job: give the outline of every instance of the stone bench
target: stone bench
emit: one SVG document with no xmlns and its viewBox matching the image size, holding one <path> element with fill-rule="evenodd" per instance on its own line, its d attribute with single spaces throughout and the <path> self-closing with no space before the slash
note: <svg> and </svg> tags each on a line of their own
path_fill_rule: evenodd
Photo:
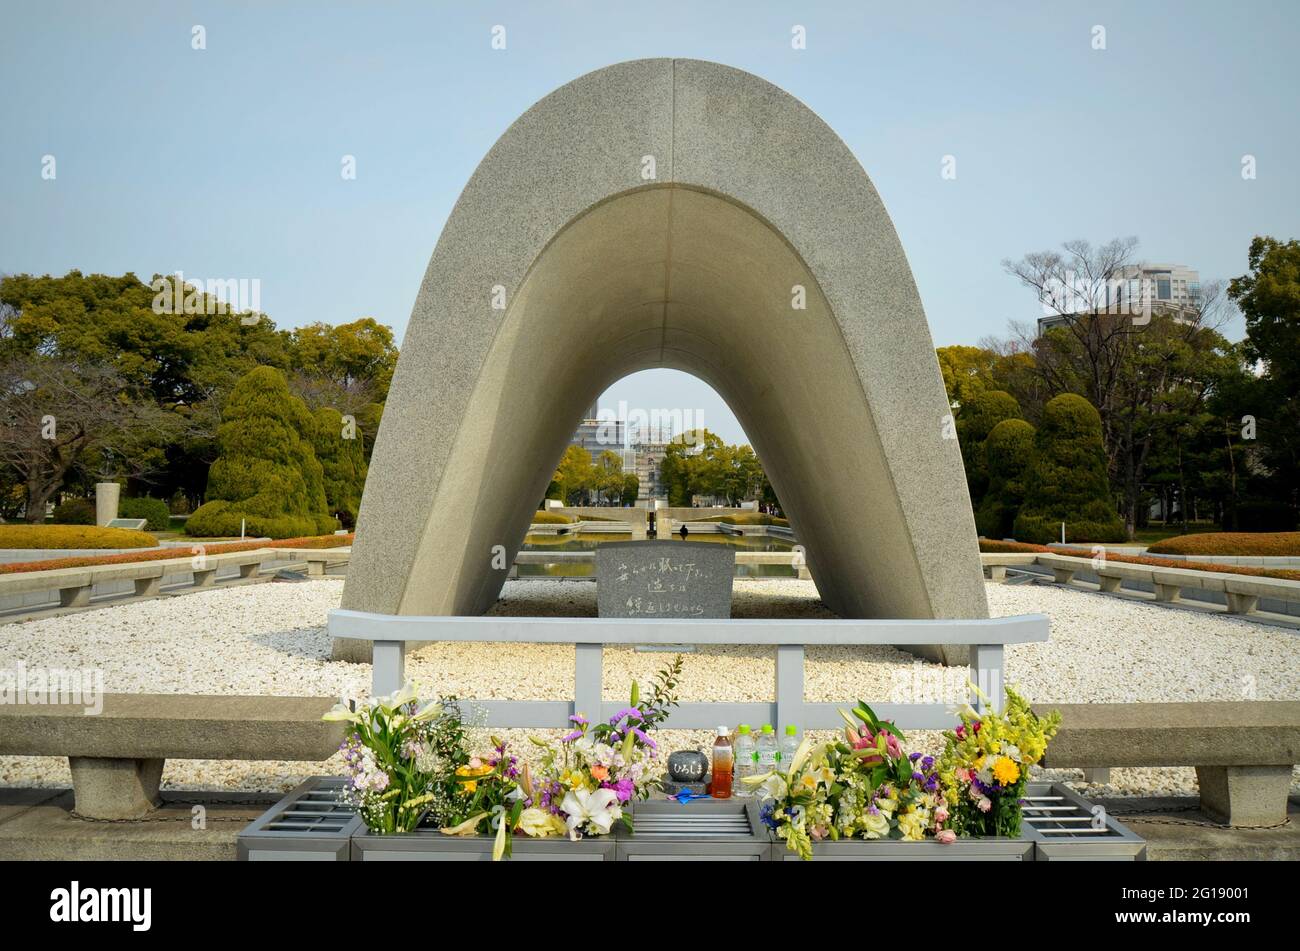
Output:
<svg viewBox="0 0 1300 951">
<path fill-rule="evenodd" d="M 1057 708 L 1063 717 L 1060 731 L 1050 744 L 1043 765 L 1050 768 L 1170 767 L 1195 766 L 1203 809 L 1233 826 L 1257 827 L 1278 825 L 1285 821 L 1293 765 L 1300 762 L 1300 701 L 1207 702 L 1039 705 L 1038 713 Z"/>
<path fill-rule="evenodd" d="M 205 555 L 200 568 L 194 566 L 195 555 L 187 553 L 179 548 L 177 557 L 160 560 L 93 565 L 84 567 L 0 574 L 0 596 L 40 591 L 58 590 L 60 607 L 82 607 L 90 604 L 94 585 L 123 580 L 133 580 L 135 596 L 150 597 L 160 594 L 163 577 L 169 575 L 191 573 L 194 587 L 205 588 L 214 586 L 218 569 L 233 566 L 237 567 L 240 580 L 256 577 L 264 561 L 281 555 L 278 551 L 267 549 Z"/>
<path fill-rule="evenodd" d="M 1300 602 L 1300 582 L 1232 573 L 1136 564 L 1106 560 L 1095 565 L 1089 558 L 1044 554 L 1037 556 L 1037 563 L 1052 570 L 1055 582 L 1069 585 L 1077 572 L 1090 571 L 1098 576 L 1100 590 L 1110 593 L 1118 593 L 1124 580 L 1152 585 L 1157 602 L 1178 603 L 1185 588 L 1223 593 L 1229 614 L 1249 614 L 1257 610 L 1259 599 L 1264 597 L 1286 602 Z"/>
<path fill-rule="evenodd" d="M 67 756 L 70 764 L 77 814 L 96 819 L 130 819 L 143 817 L 159 804 L 158 791 L 165 759 L 324 761 L 336 752 L 344 736 L 344 724 L 320 720 L 336 701 L 332 698 L 227 696 L 170 694 L 104 694 L 102 713 L 89 715 L 83 705 L 66 703 L 38 705 L 0 704 L 0 755 Z"/>
</svg>

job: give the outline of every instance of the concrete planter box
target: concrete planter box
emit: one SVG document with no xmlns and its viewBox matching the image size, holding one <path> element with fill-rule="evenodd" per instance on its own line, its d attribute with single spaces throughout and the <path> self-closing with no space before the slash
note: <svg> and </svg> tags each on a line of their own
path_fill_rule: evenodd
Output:
<svg viewBox="0 0 1300 951">
<path fill-rule="evenodd" d="M 345 780 L 335 777 L 317 777 L 305 781 L 240 833 L 237 842 L 237 858 L 242 861 L 349 861 L 351 857 L 351 838 L 365 827 L 352 809 L 338 801 Z"/>
<path fill-rule="evenodd" d="M 388 861 L 491 861 L 494 837 L 485 835 L 467 836 L 449 836 L 432 829 L 386 836 L 374 835 L 363 827 L 352 836 L 351 860 L 363 862 Z M 512 855 L 510 861 L 610 861 L 614 860 L 615 842 L 613 835 L 583 839 L 575 843 L 562 836 L 536 839 L 516 834 L 512 840 Z"/>
<path fill-rule="evenodd" d="M 1063 784 L 1031 783 L 1026 787 L 1026 797 L 1031 803 L 1025 807 L 1025 833 L 1034 840 L 1035 861 L 1146 861 L 1146 841 L 1103 812 L 1094 815 L 1094 805 Z"/>
<path fill-rule="evenodd" d="M 752 800 L 731 799 L 727 800 L 700 800 L 684 804 L 666 800 L 639 802 L 633 808 L 634 823 L 632 832 L 617 826 L 615 859 L 619 861 L 766 861 L 772 858 L 771 836 L 759 818 L 758 807 Z"/>
</svg>

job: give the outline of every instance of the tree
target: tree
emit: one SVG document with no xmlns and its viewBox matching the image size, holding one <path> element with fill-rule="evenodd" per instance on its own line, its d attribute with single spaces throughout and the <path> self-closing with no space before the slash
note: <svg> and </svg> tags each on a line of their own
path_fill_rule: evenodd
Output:
<svg viewBox="0 0 1300 951">
<path fill-rule="evenodd" d="M 367 473 L 367 466 L 360 439 L 354 425 L 345 422 L 339 411 L 331 407 L 322 407 L 313 414 L 312 443 L 315 454 L 322 467 L 323 484 L 329 511 L 337 517 L 344 527 L 349 529 L 354 528 Z"/>
<path fill-rule="evenodd" d="M 596 493 L 603 501 L 611 503 L 616 501 L 621 497 L 624 483 L 621 457 L 612 450 L 603 450 L 595 461 L 592 482 L 589 488 Z"/>
<path fill-rule="evenodd" d="M 1035 431 L 1033 426 L 1024 420 L 1011 418 L 1001 421 L 990 431 L 983 444 L 988 482 L 987 489 L 976 514 L 977 529 L 982 536 L 997 539 L 1008 537 L 1013 532 L 1015 519 L 1024 501 L 1027 480 L 1033 466 Z"/>
<path fill-rule="evenodd" d="M 988 475 L 985 463 L 984 441 L 995 426 L 1003 420 L 1021 418 L 1020 404 L 1010 394 L 1000 390 L 984 390 L 975 395 L 962 409 L 956 419 L 956 430 L 965 469 L 972 505 L 977 508 L 987 488 Z"/>
<path fill-rule="evenodd" d="M 12 473 L 13 482 L 22 486 L 24 518 L 32 524 L 44 520 L 47 503 L 61 490 L 78 469 L 92 469 L 104 478 L 137 472 L 151 465 L 155 444 L 178 430 L 177 423 L 148 399 L 132 399 L 132 389 L 115 369 L 97 363 L 41 354 L 17 355 L 0 356 L 0 463 Z"/>
<path fill-rule="evenodd" d="M 1202 282 L 1200 298 L 1176 311 L 1150 309 L 1150 300 L 1132 297 L 1128 272 L 1138 242 L 1128 237 L 1094 248 L 1086 240 L 1065 243 L 1065 255 L 1049 251 L 1030 253 L 1017 262 L 1003 261 L 1005 270 L 1035 292 L 1045 311 L 1058 319 L 1059 326 L 1041 334 L 1022 328 L 1022 344 L 1034 352 L 1034 367 L 1047 394 L 1076 393 L 1088 400 L 1098 411 L 1110 477 L 1123 501 L 1124 522 L 1130 539 L 1144 516 L 1149 463 L 1170 431 L 1164 417 L 1176 409 L 1196 411 L 1196 404 L 1204 399 L 1219 362 L 1228 357 L 1228 343 L 1217 331 L 1226 314 L 1222 282 Z"/>
<path fill-rule="evenodd" d="M 1248 273 L 1230 281 L 1228 294 L 1241 310 L 1246 322 L 1245 357 L 1260 364 L 1262 371 L 1242 416 L 1251 416 L 1260 446 L 1261 461 L 1268 474 L 1265 482 L 1269 493 L 1294 511 L 1300 502 L 1300 240 L 1282 241 L 1269 237 L 1255 237 L 1248 252 Z"/>
<path fill-rule="evenodd" d="M 164 498 L 182 490 L 194 501 L 200 501 L 208 467 L 216 453 L 215 433 L 223 399 L 238 378 L 260 364 L 288 367 L 288 336 L 262 314 L 234 314 L 230 307 L 192 285 L 156 275 L 148 286 L 131 273 L 118 277 L 82 273 L 75 270 L 62 277 L 10 275 L 0 281 L 0 354 L 15 358 L 52 357 L 77 366 L 95 365 L 113 370 L 122 381 L 124 397 L 134 401 L 148 401 L 174 415 L 174 429 L 155 433 L 150 427 L 134 429 L 136 437 L 156 437 L 150 466 L 138 464 L 127 474 Z M 169 289 L 165 296 L 155 286 Z"/>
<path fill-rule="evenodd" d="M 230 536 L 239 534 L 243 521 L 249 533 L 277 538 L 322 534 L 338 527 L 328 509 L 321 466 L 310 444 L 315 423 L 302 401 L 290 393 L 283 374 L 273 367 L 259 367 L 240 379 L 228 397 L 217 437 L 221 452 L 209 471 L 207 501 L 193 513 L 185 528 L 192 535 Z"/>
<path fill-rule="evenodd" d="M 1126 536 L 1123 523 L 1118 519 L 1111 501 L 1099 415 L 1094 407 L 1077 394 L 1062 394 L 1049 401 L 1044 411 L 1043 424 L 1035 434 L 1033 463 L 1025 493 L 1025 500 L 1014 522 L 1014 536 L 1021 541 L 1044 543 L 1059 538 L 1060 523 L 1066 523 L 1066 541 L 1122 541 Z"/>
<path fill-rule="evenodd" d="M 624 477 L 620 501 L 623 506 L 634 506 L 639 496 L 640 484 L 638 476 L 632 473 L 627 473 Z"/>
<path fill-rule="evenodd" d="M 354 420 L 368 461 L 398 357 L 392 330 L 370 317 L 335 326 L 320 321 L 292 331 L 290 348 L 294 372 L 291 381 L 292 388 L 312 409 L 330 405 Z"/>
<path fill-rule="evenodd" d="M 552 480 L 558 491 L 558 499 L 568 505 L 581 504 L 583 495 L 592 483 L 594 476 L 594 470 L 590 453 L 580 446 L 571 444 L 566 449 L 557 468 Z"/>
</svg>

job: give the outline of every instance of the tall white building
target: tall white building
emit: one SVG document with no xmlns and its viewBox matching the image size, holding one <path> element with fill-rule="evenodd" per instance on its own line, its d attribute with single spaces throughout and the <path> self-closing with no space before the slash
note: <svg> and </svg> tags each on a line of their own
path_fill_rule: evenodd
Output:
<svg viewBox="0 0 1300 951">
<path fill-rule="evenodd" d="M 1149 305 L 1150 312 L 1170 314 L 1177 319 L 1190 321 L 1199 313 L 1201 304 L 1201 283 L 1198 271 L 1181 264 L 1159 264 L 1143 263 L 1125 266 L 1117 271 L 1114 278 L 1102 292 L 1104 298 L 1096 303 L 1120 313 L 1141 313 Z M 1038 334 L 1067 325 L 1068 318 L 1058 313 L 1038 318 Z"/>
</svg>

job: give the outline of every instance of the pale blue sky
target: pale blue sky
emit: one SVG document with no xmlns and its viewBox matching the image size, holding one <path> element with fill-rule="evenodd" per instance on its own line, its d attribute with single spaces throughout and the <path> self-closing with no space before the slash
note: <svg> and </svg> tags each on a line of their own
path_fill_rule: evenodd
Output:
<svg viewBox="0 0 1300 951">
<path fill-rule="evenodd" d="M 1296 238 L 1300 216 L 1300 4 L 1295 2 L 805 3 L 444 2 L 44 2 L 19 5 L 5 0 L 0 24 L 0 272 L 183 272 L 191 276 L 260 278 L 263 309 L 281 326 L 373 316 L 403 332 L 427 260 L 451 206 L 481 156 L 522 110 L 557 86 L 604 64 L 648 56 L 702 57 L 752 71 L 793 93 L 821 115 L 854 150 L 886 202 L 912 264 L 936 344 L 971 343 L 1035 312 L 1034 300 L 1001 271 L 999 260 L 1073 239 L 1137 235 L 1144 259 L 1191 264 L 1207 279 L 1240 275 L 1254 233 Z M 654 370 L 614 387 L 604 401 L 699 408 L 710 427 L 735 440 L 740 431 L 711 390 Z M 957 181 L 941 180 L 940 161 L 946 153 L 957 157 Z M 507 50 L 490 49 L 492 25 L 507 26 Z M 1241 156 L 1256 155 L 1258 179 L 1242 181 Z M 340 179 L 343 154 L 357 156 L 357 180 Z M 808 49 L 790 49 L 790 28 L 806 26 Z M 207 50 L 190 49 L 194 24 L 206 27 Z M 1105 26 L 1107 50 L 1091 49 L 1093 25 Z M 57 180 L 41 180 L 45 154 L 57 159 Z"/>
</svg>

